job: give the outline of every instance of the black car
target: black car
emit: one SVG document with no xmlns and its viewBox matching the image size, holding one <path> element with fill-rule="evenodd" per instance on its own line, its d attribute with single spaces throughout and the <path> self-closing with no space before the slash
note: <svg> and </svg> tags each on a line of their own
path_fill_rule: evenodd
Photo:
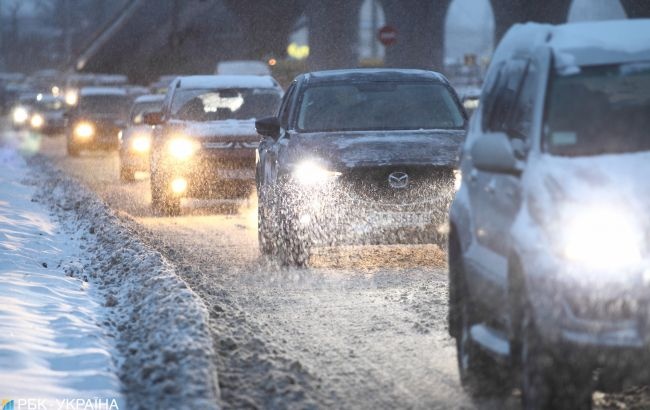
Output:
<svg viewBox="0 0 650 410">
<path fill-rule="evenodd" d="M 67 113 L 67 151 L 70 156 L 77 156 L 83 149 L 117 149 L 119 145 L 119 133 L 126 126 L 131 100 L 124 89 L 108 87 L 85 87 L 80 90 L 77 105 Z"/>
<path fill-rule="evenodd" d="M 303 265 L 308 263 L 311 246 L 353 243 L 371 244 L 402 243 L 435 243 L 444 246 L 447 211 L 454 191 L 458 151 L 465 137 L 466 116 L 455 92 L 443 76 L 434 72 L 417 70 L 357 69 L 317 72 L 300 75 L 288 89 L 277 116 L 259 120 L 256 124 L 258 132 L 265 137 L 258 148 L 257 181 L 260 250 L 264 253 L 276 253 L 285 264 Z"/>
<path fill-rule="evenodd" d="M 284 91 L 271 76 L 229 75 L 180 77 L 173 81 L 167 92 L 161 113 L 151 113 L 144 116 L 146 124 L 155 126 L 153 134 L 150 159 L 152 207 L 160 213 L 167 215 L 179 214 L 182 198 L 219 199 L 233 199 L 246 198 L 253 193 L 255 185 L 255 151 L 260 141 L 255 129 L 255 119 L 267 116 L 277 111 Z"/>
</svg>

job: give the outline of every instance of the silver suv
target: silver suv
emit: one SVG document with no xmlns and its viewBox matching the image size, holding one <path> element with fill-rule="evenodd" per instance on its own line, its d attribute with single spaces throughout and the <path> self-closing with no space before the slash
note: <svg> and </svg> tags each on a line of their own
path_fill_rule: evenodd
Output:
<svg viewBox="0 0 650 410">
<path fill-rule="evenodd" d="M 486 78 L 479 107 L 471 121 L 460 164 L 463 180 L 450 209 L 449 260 L 449 331 L 456 340 L 461 381 L 471 395 L 509 394 L 513 387 L 520 387 L 524 409 L 590 409 L 594 389 L 609 391 L 650 381 L 648 366 L 650 339 L 650 217 L 650 133 L 650 19 L 557 25 L 524 24 L 513 27 L 499 45 Z"/>
</svg>

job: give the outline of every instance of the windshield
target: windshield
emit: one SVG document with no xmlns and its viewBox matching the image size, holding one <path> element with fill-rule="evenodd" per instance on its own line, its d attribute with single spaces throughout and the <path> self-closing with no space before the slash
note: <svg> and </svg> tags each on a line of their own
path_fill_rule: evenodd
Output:
<svg viewBox="0 0 650 410">
<path fill-rule="evenodd" d="M 447 87 L 441 84 L 420 82 L 408 83 L 382 82 L 367 82 L 352 84 L 329 84 L 313 86 L 304 92 L 298 117 L 298 130 L 306 132 L 371 130 L 459 129 L 463 127 L 465 121 L 459 105 Z"/>
<path fill-rule="evenodd" d="M 547 112 L 544 130 L 544 143 L 546 151 L 552 154 L 567 156 L 588 156 L 611 153 L 633 152 L 650 150 L 650 72 L 650 63 L 611 66 L 582 67 L 579 73 L 571 75 L 555 75 L 547 99 Z"/>
<path fill-rule="evenodd" d="M 201 122 L 234 119 L 239 120 L 253 119 L 267 117 L 275 114 L 281 101 L 281 91 L 273 89 L 223 89 L 219 90 L 193 89 L 179 90 L 175 95 L 172 104 L 172 118 L 188 121 L 196 121 Z"/>
<path fill-rule="evenodd" d="M 62 101 L 58 99 L 44 99 L 38 102 L 37 102 L 36 106 L 40 109 L 46 111 L 57 111 L 61 110 L 65 108 Z"/>
<path fill-rule="evenodd" d="M 121 117 L 126 117 L 128 113 L 129 101 L 128 97 L 117 95 L 87 95 L 82 98 L 79 104 L 80 111 L 87 113 L 96 114 L 117 115 Z"/>
<path fill-rule="evenodd" d="M 137 103 L 132 107 L 130 117 L 131 124 L 138 125 L 143 123 L 143 118 L 145 113 L 160 112 L 162 105 L 162 101 L 157 101 L 153 102 L 147 102 Z"/>
</svg>

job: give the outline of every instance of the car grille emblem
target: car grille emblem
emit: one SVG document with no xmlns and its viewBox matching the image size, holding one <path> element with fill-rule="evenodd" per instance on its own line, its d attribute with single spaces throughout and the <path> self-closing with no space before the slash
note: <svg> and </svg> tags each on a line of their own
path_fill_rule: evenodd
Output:
<svg viewBox="0 0 650 410">
<path fill-rule="evenodd" d="M 409 177 L 407 173 L 403 172 L 394 172 L 388 175 L 388 182 L 390 187 L 396 189 L 403 189 L 408 187 L 409 183 Z"/>
</svg>

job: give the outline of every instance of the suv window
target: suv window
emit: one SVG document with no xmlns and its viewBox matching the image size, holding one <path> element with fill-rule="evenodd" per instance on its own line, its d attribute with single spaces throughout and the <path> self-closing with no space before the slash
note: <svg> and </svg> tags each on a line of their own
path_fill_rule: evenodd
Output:
<svg viewBox="0 0 650 410">
<path fill-rule="evenodd" d="M 520 138 L 524 140 L 530 137 L 534 114 L 534 106 L 537 93 L 538 77 L 539 72 L 536 66 L 531 62 L 527 67 L 525 76 L 518 92 L 518 96 L 509 119 L 507 128 L 508 134 L 512 137 Z"/>
<path fill-rule="evenodd" d="M 289 88 L 286 93 L 281 105 L 278 116 L 281 124 L 283 128 L 288 129 L 289 118 L 291 109 L 291 103 L 296 87 L 294 82 Z"/>
<path fill-rule="evenodd" d="M 508 122 L 516 101 L 521 84 L 525 74 L 527 62 L 523 60 L 515 60 L 505 65 L 502 69 L 494 91 L 494 97 L 488 119 L 486 127 L 488 131 L 497 132 L 508 132 Z"/>
</svg>

